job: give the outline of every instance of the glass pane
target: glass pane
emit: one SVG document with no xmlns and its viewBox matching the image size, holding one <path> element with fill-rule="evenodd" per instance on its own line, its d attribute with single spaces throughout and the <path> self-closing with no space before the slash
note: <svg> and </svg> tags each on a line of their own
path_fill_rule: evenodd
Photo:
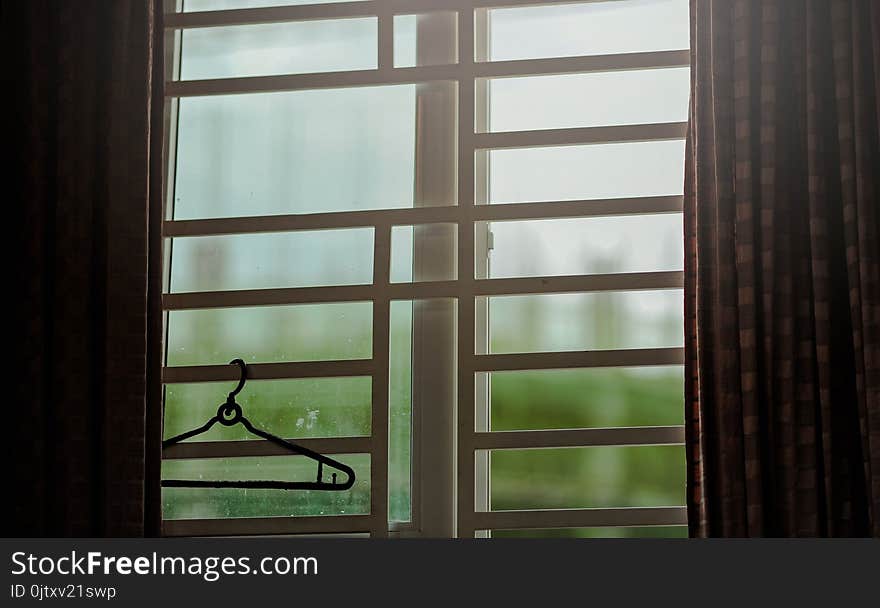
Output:
<svg viewBox="0 0 880 608">
<path fill-rule="evenodd" d="M 180 238 L 173 238 L 171 270 L 171 292 L 182 292 L 336 285 L 367 284 L 372 283 L 373 228 L 354 229 Z"/>
<path fill-rule="evenodd" d="M 685 457 L 684 446 L 639 446 L 635 447 L 602 447 L 514 450 L 493 450 L 490 455 L 491 493 L 491 508 L 495 510 L 672 506 L 683 506 L 685 499 Z"/>
<path fill-rule="evenodd" d="M 390 279 L 394 283 L 404 282 L 453 280 L 457 278 L 457 262 L 456 247 L 457 225 L 445 223 L 410 226 L 393 226 L 391 240 L 392 241 Z"/>
<path fill-rule="evenodd" d="M 492 150 L 488 151 L 490 166 L 490 203 L 617 198 L 648 196 L 677 195 L 683 194 L 684 140 Z"/>
<path fill-rule="evenodd" d="M 490 254 L 490 276 L 494 278 L 661 271 L 679 270 L 683 268 L 682 216 L 678 214 L 495 222 L 490 225 L 495 244 Z"/>
<path fill-rule="evenodd" d="M 180 99 L 176 187 L 174 205 L 174 219 L 246 216 L 411 207 L 413 203 L 415 139 L 415 85 L 403 85 L 187 98 Z"/>
<path fill-rule="evenodd" d="M 457 14 L 453 12 L 434 12 L 434 13 L 414 15 L 394 15 L 394 67 L 411 67 L 429 65 L 451 64 L 457 62 Z"/>
<path fill-rule="evenodd" d="M 491 402 L 491 430 L 495 431 L 679 425 L 684 424 L 684 372 L 681 366 L 656 367 L 538 370 L 507 372 L 494 372 L 489 374 Z"/>
<path fill-rule="evenodd" d="M 341 303 L 269 307 L 170 311 L 169 316 L 167 365 L 227 364 L 233 358 L 243 358 L 247 363 L 347 359 L 369 359 L 372 355 L 372 304 L 368 302 Z"/>
<path fill-rule="evenodd" d="M 253 8 L 275 6 L 280 6 L 310 4 L 325 4 L 337 2 L 362 1 L 365 0 L 183 0 L 183 11 L 188 12 Z"/>
<path fill-rule="evenodd" d="M 438 373 L 438 362 L 448 355 L 450 377 L 455 351 L 455 331 L 455 300 L 451 298 L 433 298 L 429 299 L 392 301 L 390 306 L 390 350 L 389 354 L 390 434 L 389 454 L 390 520 L 395 521 L 411 521 L 411 468 L 413 409 L 419 408 L 426 420 L 430 415 L 426 411 L 444 407 L 449 404 L 437 401 L 437 395 L 430 388 Z M 452 456 L 451 446 L 446 445 L 438 449 L 449 449 L 450 465 Z M 449 386 L 439 389 L 451 391 L 451 381 Z M 414 332 L 415 323 L 419 325 L 420 331 Z"/>
<path fill-rule="evenodd" d="M 393 28 L 394 40 L 393 56 L 394 62 L 394 67 L 412 67 L 417 65 L 417 23 L 418 15 L 395 15 Z"/>
<path fill-rule="evenodd" d="M 538 352 L 607 349 L 678 347 L 683 344 L 683 296 L 681 290 L 579 293 L 493 297 L 489 298 L 490 353 Z"/>
<path fill-rule="evenodd" d="M 689 21 L 688 0 L 631 0 L 626 2 L 615 1 L 565 5 L 494 9 L 489 11 L 490 29 L 490 59 L 494 61 L 537 58 L 683 49 L 689 48 Z"/>
<path fill-rule="evenodd" d="M 390 303 L 389 402 L 389 520 L 394 521 L 411 521 L 411 469 L 412 435 L 412 301 L 395 301 Z"/>
<path fill-rule="evenodd" d="M 243 408 L 244 414 L 256 426 L 285 438 L 353 436 L 366 436 L 370 434 L 371 414 L 371 377 L 344 377 L 340 378 L 308 378 L 291 380 L 249 381 L 244 389 L 236 398 Z M 166 439 L 201 425 L 213 415 L 235 383 L 166 384 L 165 402 L 164 435 Z M 198 441 L 235 440 L 255 439 L 242 425 L 229 426 L 215 425 L 211 431 L 198 437 Z"/>
<path fill-rule="evenodd" d="M 223 488 L 217 489 L 193 488 L 162 488 L 163 518 L 171 519 L 255 517 L 368 514 L 370 510 L 370 457 L 366 454 L 333 455 L 336 460 L 353 468 L 356 476 L 355 485 L 348 491 L 333 491 L 250 489 Z M 308 458 L 299 456 L 257 457 L 179 460 L 164 460 L 162 464 L 162 479 L 270 480 L 287 481 L 314 481 L 318 465 Z M 333 472 L 325 468 L 325 474 Z"/>
<path fill-rule="evenodd" d="M 377 18 L 358 18 L 318 21 L 311 21 L 188 29 L 183 31 L 182 43 L 181 80 L 188 80 L 371 69 L 377 68 Z"/>
<path fill-rule="evenodd" d="M 685 68 L 663 69 L 493 79 L 489 81 L 490 101 L 489 123 L 491 131 L 509 131 L 687 121 L 689 87 L 689 69 Z"/>
<path fill-rule="evenodd" d="M 654 527 L 605 527 L 583 528 L 535 529 L 511 530 L 491 530 L 491 538 L 688 538 L 688 526 L 656 526 Z"/>
</svg>

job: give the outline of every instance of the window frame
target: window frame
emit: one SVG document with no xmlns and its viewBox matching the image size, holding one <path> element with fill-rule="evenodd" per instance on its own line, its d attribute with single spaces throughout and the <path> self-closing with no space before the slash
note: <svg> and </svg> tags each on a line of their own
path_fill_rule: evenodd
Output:
<svg viewBox="0 0 880 608">
<path fill-rule="evenodd" d="M 683 347 L 510 354 L 488 354 L 488 306 L 476 308 L 483 296 L 683 288 L 683 271 L 491 279 L 488 270 L 491 221 L 589 217 L 682 212 L 682 195 L 488 205 L 488 149 L 684 139 L 686 122 L 489 133 L 487 78 L 690 66 L 688 50 L 488 62 L 490 8 L 563 4 L 572 0 L 381 0 L 183 13 L 177 0 L 166 0 L 166 106 L 165 243 L 164 319 L 170 310 L 262 305 L 358 301 L 373 302 L 373 346 L 372 359 L 250 364 L 250 378 L 265 379 L 367 375 L 372 377 L 372 434 L 368 437 L 297 439 L 302 445 L 328 454 L 367 453 L 371 454 L 371 507 L 369 515 L 165 520 L 164 535 L 192 535 L 368 533 L 372 536 L 481 536 L 483 530 L 618 526 L 686 525 L 685 507 L 663 507 L 503 511 L 489 511 L 489 449 L 684 444 L 684 426 L 489 432 L 489 391 L 486 371 L 675 365 L 684 364 Z M 188 220 L 172 220 L 178 98 L 192 96 L 409 83 L 428 86 L 439 81 L 455 82 L 455 205 L 426 205 L 400 209 Z M 174 237 L 325 229 L 373 227 L 374 233 L 372 285 L 244 290 L 204 293 L 169 293 L 171 249 Z M 182 29 L 368 16 L 378 20 L 378 67 L 374 70 L 179 81 Z M 455 306 L 432 342 L 421 343 L 423 334 L 414 335 L 412 423 L 412 522 L 388 522 L 388 410 L 390 302 L 451 297 Z M 421 282 L 417 268 L 413 283 L 390 283 L 390 233 L 394 226 L 451 223 L 457 225 L 457 279 Z M 457 62 L 394 68 L 393 53 L 394 15 L 449 13 L 457 13 Z M 194 458 L 272 454 L 273 448 L 256 441 L 196 442 L 175 446 L 167 458 Z M 163 367 L 163 383 L 233 380 L 237 371 L 223 365 Z M 438 163 L 417 154 L 417 174 L 427 176 Z M 430 265 L 436 258 L 416 244 L 413 256 Z M 445 193 L 433 191 L 418 198 L 442 202 Z M 437 268 L 424 267 L 425 276 L 437 275 Z M 427 430 L 444 429 L 433 441 Z M 416 307 L 413 326 L 423 323 Z M 422 475 L 420 471 L 439 471 L 443 474 Z"/>
</svg>

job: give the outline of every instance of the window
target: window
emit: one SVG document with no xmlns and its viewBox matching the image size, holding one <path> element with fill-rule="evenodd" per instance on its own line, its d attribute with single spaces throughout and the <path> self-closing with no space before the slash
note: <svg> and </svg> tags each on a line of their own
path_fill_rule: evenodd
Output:
<svg viewBox="0 0 880 608">
<path fill-rule="evenodd" d="M 357 471 L 356 487 L 340 493 L 164 489 L 164 532 L 169 535 L 298 534 L 368 534 L 372 536 L 684 535 L 682 240 L 681 210 L 689 61 L 687 0 L 615 0 L 574 3 L 530 0 L 384 0 L 342 3 L 271 0 L 187 0 L 172 5 L 166 18 L 169 78 L 167 85 L 166 288 L 165 435 L 196 426 L 212 415 L 238 371 L 226 362 L 242 356 L 252 379 L 240 397 L 248 417 L 265 428 L 344 461 Z M 232 428 L 167 450 L 162 474 L 298 479 L 311 474 L 308 466 Z"/>
</svg>

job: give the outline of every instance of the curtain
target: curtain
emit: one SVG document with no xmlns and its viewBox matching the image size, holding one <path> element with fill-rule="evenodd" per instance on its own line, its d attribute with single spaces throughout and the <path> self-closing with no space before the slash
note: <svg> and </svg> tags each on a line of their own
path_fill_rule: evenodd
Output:
<svg viewBox="0 0 880 608">
<path fill-rule="evenodd" d="M 880 163 L 878 83 L 880 76 L 880 3 L 873 0 L 691 0 L 692 93 L 685 176 L 685 295 L 686 403 L 689 528 L 692 536 L 880 536 L 880 209 Z"/>
<path fill-rule="evenodd" d="M 17 337 L 6 381 L 15 385 L 13 395 L 6 395 L 6 413 L 14 422 L 4 438 L 9 447 L 7 494 L 13 517 L 6 518 L 7 536 L 137 536 L 158 534 L 160 417 L 159 406 L 160 283 L 161 133 L 162 102 L 161 13 L 148 0 L 70 1 L 29 0 L 3 3 L 3 34 L 12 105 L 5 141 L 10 159 L 8 207 L 14 212 L 6 233 L 13 240 L 12 259 L 6 264 L 13 279 L 7 299 L 13 302 L 10 326 Z"/>
</svg>

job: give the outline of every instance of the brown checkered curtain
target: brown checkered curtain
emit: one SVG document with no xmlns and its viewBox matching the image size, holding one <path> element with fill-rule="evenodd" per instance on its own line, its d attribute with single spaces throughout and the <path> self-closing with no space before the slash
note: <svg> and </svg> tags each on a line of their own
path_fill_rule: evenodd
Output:
<svg viewBox="0 0 880 608">
<path fill-rule="evenodd" d="M 692 94 L 685 177 L 687 438 L 689 469 L 688 508 L 692 536 L 880 536 L 880 145 L 878 141 L 880 62 L 880 1 L 865 0 L 691 0 Z"/>
<path fill-rule="evenodd" d="M 159 15 L 148 0 L 3 1 L 4 97 L 12 103 L 4 136 L 9 170 L 4 179 L 6 208 L 14 214 L 3 235 L 13 243 L 5 275 L 13 277 L 5 296 L 12 304 L 10 359 L 3 410 L 3 440 L 10 455 L 4 463 L 4 496 L 11 513 L 4 518 L 5 536 L 140 536 L 158 531 L 158 454 L 160 438 L 157 426 L 159 307 L 159 214 L 161 129 L 151 129 L 151 119 L 161 121 L 161 61 L 153 62 L 153 53 L 161 52 Z"/>
</svg>

